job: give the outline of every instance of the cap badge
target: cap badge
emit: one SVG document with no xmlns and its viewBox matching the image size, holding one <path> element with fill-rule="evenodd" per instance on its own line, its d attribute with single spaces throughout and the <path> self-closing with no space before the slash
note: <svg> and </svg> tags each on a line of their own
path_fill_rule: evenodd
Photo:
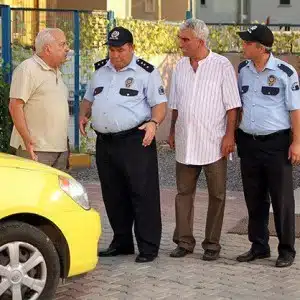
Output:
<svg viewBox="0 0 300 300">
<path fill-rule="evenodd" d="M 251 35 L 252 31 L 255 31 L 257 28 L 257 26 L 255 25 L 251 27 L 247 30 Z"/>
<path fill-rule="evenodd" d="M 110 39 L 117 40 L 118 40 L 119 34 L 120 34 L 119 31 L 113 31 L 111 35 Z"/>
</svg>

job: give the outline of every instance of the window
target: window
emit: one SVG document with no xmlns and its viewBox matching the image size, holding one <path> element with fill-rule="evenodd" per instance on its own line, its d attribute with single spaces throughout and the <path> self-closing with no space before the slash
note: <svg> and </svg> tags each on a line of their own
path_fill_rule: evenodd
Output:
<svg viewBox="0 0 300 300">
<path fill-rule="evenodd" d="M 280 0 L 280 5 L 290 5 L 290 2 L 292 1 L 288 0 Z"/>
<path fill-rule="evenodd" d="M 145 0 L 145 12 L 147 13 L 151 13 L 155 12 L 155 1 L 157 0 Z"/>
<path fill-rule="evenodd" d="M 201 0 L 201 4 L 202 6 L 206 5 L 206 0 Z"/>
</svg>

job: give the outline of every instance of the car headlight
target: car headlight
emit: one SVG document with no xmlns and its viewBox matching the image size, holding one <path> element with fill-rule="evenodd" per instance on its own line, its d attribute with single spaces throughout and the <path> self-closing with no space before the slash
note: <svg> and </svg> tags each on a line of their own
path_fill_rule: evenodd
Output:
<svg viewBox="0 0 300 300">
<path fill-rule="evenodd" d="M 72 178 L 68 178 L 60 176 L 59 175 L 59 180 L 60 188 L 78 204 L 83 208 L 87 210 L 91 209 L 87 193 L 84 187 L 79 182 Z"/>
</svg>

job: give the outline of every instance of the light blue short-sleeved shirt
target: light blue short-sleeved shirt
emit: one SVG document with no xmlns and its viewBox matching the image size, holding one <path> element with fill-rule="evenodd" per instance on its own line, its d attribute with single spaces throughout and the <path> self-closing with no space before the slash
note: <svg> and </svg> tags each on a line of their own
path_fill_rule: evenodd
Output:
<svg viewBox="0 0 300 300">
<path fill-rule="evenodd" d="M 103 60 L 95 64 L 97 70 L 95 71 L 89 84 L 84 98 L 92 103 L 92 125 L 95 130 L 102 133 L 114 133 L 133 128 L 145 121 L 151 119 L 151 108 L 159 104 L 167 101 L 161 78 L 159 71 L 150 64 L 134 56 L 129 65 L 117 72 L 109 60 Z"/>
<path fill-rule="evenodd" d="M 252 61 L 245 61 L 240 64 L 239 69 L 238 83 L 242 104 L 243 112 L 240 127 L 246 133 L 258 135 L 266 135 L 281 130 L 290 128 L 291 124 L 290 117 L 290 111 L 296 110 L 300 109 L 300 98 L 299 79 L 296 70 L 290 65 L 275 57 L 271 54 L 263 72 L 257 72 Z"/>
</svg>

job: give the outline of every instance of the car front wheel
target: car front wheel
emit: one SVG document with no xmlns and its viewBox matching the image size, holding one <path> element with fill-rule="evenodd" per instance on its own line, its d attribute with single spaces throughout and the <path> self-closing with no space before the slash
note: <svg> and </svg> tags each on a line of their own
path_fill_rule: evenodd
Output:
<svg viewBox="0 0 300 300">
<path fill-rule="evenodd" d="M 52 242 L 47 235 L 37 228 L 26 223 L 14 221 L 4 223 L 0 225 L 0 300 L 34 300 L 53 299 L 60 277 L 60 266 L 58 254 Z"/>
</svg>

